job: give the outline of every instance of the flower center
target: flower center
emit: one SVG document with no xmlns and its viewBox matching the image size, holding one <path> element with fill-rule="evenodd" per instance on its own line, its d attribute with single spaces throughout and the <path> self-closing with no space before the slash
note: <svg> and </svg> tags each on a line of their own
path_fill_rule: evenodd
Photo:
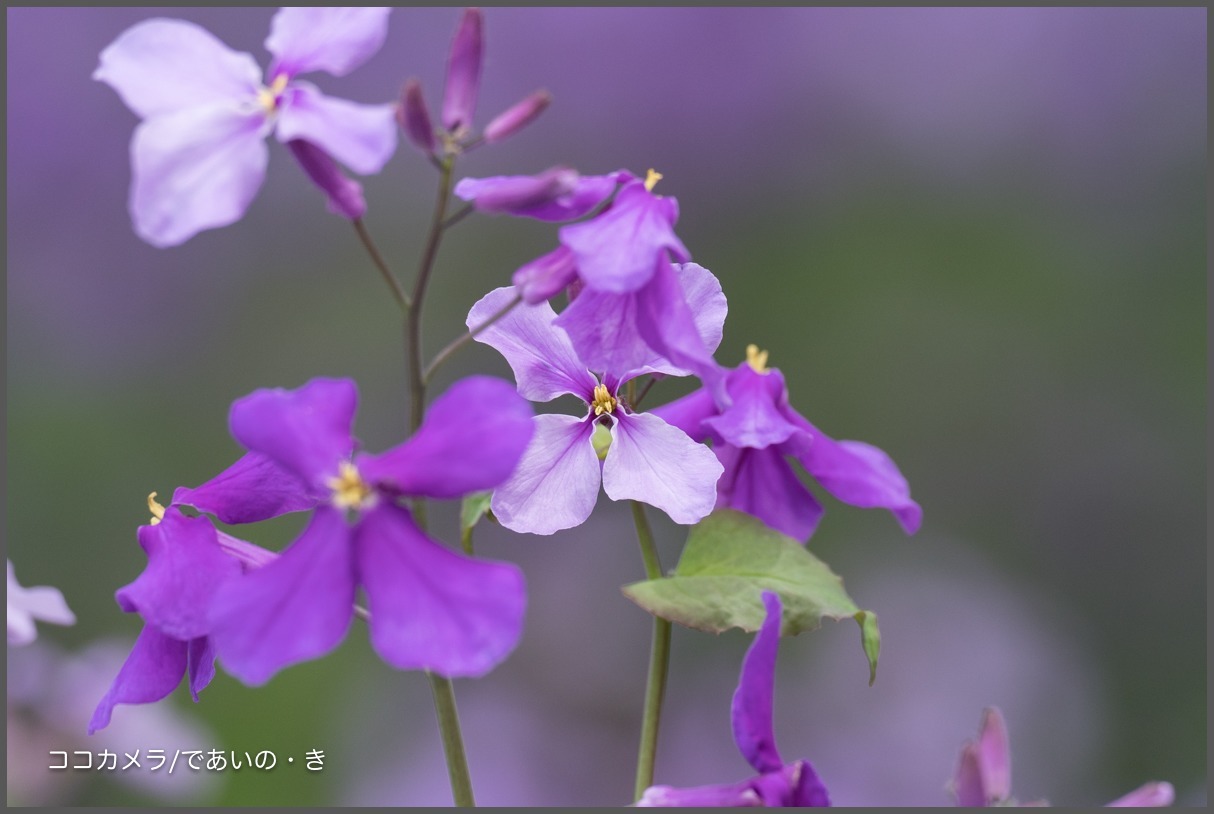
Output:
<svg viewBox="0 0 1214 814">
<path fill-rule="evenodd" d="M 336 507 L 344 509 L 360 509 L 368 507 L 372 501 L 374 496 L 373 490 L 362 478 L 356 467 L 350 461 L 343 461 L 340 465 L 338 474 L 326 480 L 326 486 L 332 490 L 332 502 Z"/>
<path fill-rule="evenodd" d="M 165 513 L 165 508 L 155 500 L 158 493 L 154 491 L 150 493 L 147 499 L 148 508 L 152 515 L 150 522 L 151 525 L 159 524 L 163 518 Z"/>
<path fill-rule="evenodd" d="M 277 109 L 280 97 L 287 85 L 289 80 L 287 74 L 279 74 L 268 87 L 264 86 L 258 89 L 257 95 L 259 103 L 265 110 L 267 114 L 273 113 Z"/>
<path fill-rule="evenodd" d="M 653 168 L 648 169 L 646 178 L 644 184 L 646 189 L 651 192 L 659 181 L 664 177 L 661 173 L 656 172 Z"/>
<path fill-rule="evenodd" d="M 757 345 L 753 344 L 748 344 L 746 351 L 746 360 L 749 365 L 756 373 L 765 374 L 770 373 L 767 367 L 768 351 L 759 349 Z"/>
<path fill-rule="evenodd" d="M 605 413 L 612 414 L 617 406 L 617 399 L 613 397 L 606 386 L 602 384 L 595 385 L 593 396 L 593 400 L 590 405 L 594 412 L 595 416 L 600 416 Z"/>
</svg>

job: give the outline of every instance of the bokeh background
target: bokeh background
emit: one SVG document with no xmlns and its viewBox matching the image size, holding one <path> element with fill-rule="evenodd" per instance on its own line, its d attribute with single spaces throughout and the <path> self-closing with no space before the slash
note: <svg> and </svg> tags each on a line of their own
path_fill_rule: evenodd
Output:
<svg viewBox="0 0 1214 814">
<path fill-rule="evenodd" d="M 957 751 L 990 703 L 1002 707 L 1011 728 L 1017 796 L 1075 805 L 1103 803 L 1152 778 L 1173 781 L 1183 804 L 1206 800 L 1206 10 L 1197 8 L 845 9 L 527 9 L 489 8 L 480 123 L 538 86 L 553 91 L 554 105 L 528 132 L 463 160 L 460 175 L 534 172 L 561 162 L 589 172 L 655 167 L 666 175 L 657 191 L 679 198 L 681 238 L 724 285 L 731 309 L 718 359 L 732 366 L 755 341 L 786 374 L 795 405 L 829 434 L 876 443 L 898 461 L 926 515 L 921 533 L 906 540 L 890 516 L 825 500 L 828 514 L 810 545 L 880 617 L 885 640 L 877 682 L 870 689 L 854 624 L 832 624 L 781 643 L 776 728 L 784 755 L 812 759 L 839 804 L 946 804 Z M 134 236 L 126 211 L 129 139 L 136 120 L 111 89 L 90 79 L 99 51 L 131 24 L 154 15 L 194 20 L 261 63 L 272 9 L 8 9 L 7 550 L 23 583 L 59 586 L 80 619 L 74 628 L 43 627 L 39 644 L 8 652 L 8 802 L 22 804 L 449 804 L 450 798 L 425 677 L 393 671 L 375 659 L 359 624 L 331 657 L 289 669 L 256 690 L 220 674 L 194 706 L 183 689 L 159 705 L 118 708 L 112 733 L 86 738 L 83 727 L 140 626 L 112 601 L 145 561 L 135 539 L 148 492 L 203 482 L 239 453 L 225 428 L 228 403 L 259 386 L 297 386 L 314 375 L 354 376 L 363 394 L 356 431 L 372 451 L 400 441 L 407 416 L 398 315 L 346 222 L 333 216 L 281 146 L 274 143 L 267 182 L 243 221 L 164 251 Z M 589 524 L 549 538 L 482 530 L 478 551 L 521 563 L 531 586 L 527 633 L 515 654 L 488 679 L 456 685 L 481 803 L 615 805 L 630 800 L 650 623 L 617 589 L 643 576 L 627 513 L 604 497 Z M 676 786 L 731 781 L 750 775 L 730 738 L 728 705 L 748 636 L 677 630 L 657 779 Z M 441 257 L 424 330 L 431 351 L 457 335 L 470 304 L 556 240 L 550 225 L 476 217 L 456 228 Z M 348 78 L 314 77 L 327 93 L 366 102 L 390 101 L 414 74 L 436 105 L 458 8 L 395 10 L 385 48 Z M 435 183 L 433 169 L 405 143 L 382 175 L 365 179 L 370 227 L 391 263 L 408 276 L 417 258 Z M 154 777 L 48 772 L 47 749 L 100 749 L 105 746 L 278 752 L 278 769 Z M 440 377 L 509 370 L 491 350 L 469 349 Z M 242 533 L 273 549 L 288 543 L 303 521 L 291 516 Z M 673 566 L 684 531 L 655 514 L 665 564 Z M 325 750 L 322 773 L 299 768 L 307 749 Z M 663 382 L 652 402 L 686 393 L 691 382 Z M 437 509 L 439 531 L 451 532 L 454 506 Z"/>
</svg>

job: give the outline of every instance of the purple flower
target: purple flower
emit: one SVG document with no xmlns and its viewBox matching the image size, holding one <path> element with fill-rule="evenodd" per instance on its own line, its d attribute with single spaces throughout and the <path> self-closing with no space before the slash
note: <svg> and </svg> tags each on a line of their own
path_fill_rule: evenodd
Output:
<svg viewBox="0 0 1214 814">
<path fill-rule="evenodd" d="M 1011 768 L 1010 749 L 1007 728 L 999 708 L 991 707 L 984 710 L 977 741 L 966 741 L 962 748 L 951 787 L 959 807 L 1016 806 L 1020 804 L 1011 796 Z M 1156 807 L 1171 806 L 1175 796 L 1172 784 L 1165 782 L 1151 782 L 1107 804 L 1107 807 Z M 1024 805 L 1041 806 L 1048 805 L 1044 800 Z"/>
<path fill-rule="evenodd" d="M 566 167 L 553 167 L 535 176 L 500 176 L 481 178 L 465 178 L 457 183 L 453 191 L 456 196 L 473 204 L 478 211 L 490 214 L 508 214 L 519 217 L 527 217 L 549 222 L 574 220 L 588 214 L 610 196 L 618 184 L 633 177 L 625 171 L 596 176 L 580 176 L 577 171 Z M 537 302 L 549 297 L 528 297 L 527 302 Z"/>
<path fill-rule="evenodd" d="M 343 639 L 353 615 L 355 592 L 361 584 L 369 602 L 371 644 L 384 660 L 401 669 L 426 669 L 448 677 L 483 675 L 508 655 L 521 635 L 525 596 L 522 571 L 511 564 L 472 559 L 453 552 L 421 531 L 397 498 L 412 496 L 446 499 L 496 486 L 511 474 L 533 433 L 531 408 L 506 382 L 490 377 L 472 377 L 459 382 L 433 404 L 418 433 L 407 442 L 378 455 L 357 453 L 352 427 L 358 394 L 354 382 L 342 379 L 315 379 L 295 390 L 258 390 L 232 404 L 230 432 L 250 452 L 231 468 L 197 489 L 179 490 L 174 498 L 230 522 L 249 522 L 308 507 L 315 510 L 303 533 L 273 562 L 219 588 L 210 609 L 211 636 L 224 668 L 247 684 L 262 684 L 284 666 L 326 654 Z"/>
<path fill-rule="evenodd" d="M 513 475 L 494 491 L 490 508 L 499 521 L 509 529 L 546 535 L 585 522 L 596 503 L 600 484 L 612 500 L 635 499 L 663 509 L 676 523 L 693 524 L 711 511 L 721 467 L 710 450 L 652 414 L 634 412 L 621 395 L 621 386 L 645 372 L 679 373 L 668 361 L 652 355 L 637 367 L 606 371 L 600 380 L 593 376 L 576 353 L 568 336 L 554 325 L 555 314 L 548 302 L 517 307 L 475 337 L 501 352 L 515 373 L 519 393 L 534 401 L 548 401 L 565 394 L 576 395 L 587 404 L 584 416 L 542 415 L 535 417 L 535 436 Z M 470 328 L 481 324 L 516 297 L 515 288 L 505 287 L 490 292 L 471 308 L 467 321 Z M 719 307 L 702 310 L 703 332 L 719 338 L 725 303 L 717 284 Z M 712 288 L 716 279 L 696 265 L 682 269 L 688 289 Z M 601 457 L 595 449 L 609 440 L 609 445 Z"/>
<path fill-rule="evenodd" d="M 761 595 L 767 612 L 765 619 L 745 657 L 738 686 L 733 698 L 731 716 L 735 741 L 741 753 L 759 775 L 738 783 L 680 789 L 667 786 L 653 786 L 646 790 L 636 806 L 712 806 L 821 807 L 830 805 L 828 793 L 809 761 L 802 759 L 786 765 L 775 744 L 773 721 L 773 701 L 776 663 L 780 634 L 782 606 L 777 593 L 766 591 Z"/>
<path fill-rule="evenodd" d="M 215 651 L 211 637 L 210 606 L 219 587 L 244 571 L 264 565 L 276 557 L 270 552 L 216 530 L 207 518 L 185 516 L 173 505 L 166 509 L 155 503 L 155 492 L 148 498 L 153 517 L 150 523 L 139 528 L 137 537 L 148 558 L 147 567 L 134 582 L 118 590 L 115 598 L 124 612 L 140 614 L 145 626 L 108 692 L 97 706 L 89 725 L 89 734 L 108 726 L 115 705 L 155 702 L 172 692 L 188 672 L 190 693 L 195 701 L 214 676 Z"/>
<path fill-rule="evenodd" d="M 874 446 L 856 441 L 836 441 L 826 436 L 790 406 L 785 380 L 779 370 L 766 367 L 767 355 L 752 344 L 747 350 L 748 360 L 726 374 L 724 383 L 732 403 L 723 410 L 707 387 L 653 411 L 697 440 L 712 439 L 714 450 L 726 469 L 718 488 L 718 507 L 729 507 L 754 515 L 773 528 L 800 540 L 807 540 L 815 530 L 824 509 L 799 480 L 786 459 L 794 456 L 825 490 L 843 502 L 860 507 L 889 509 L 908 534 L 913 534 L 920 526 L 922 511 L 910 496 L 908 484 L 890 457 Z"/>
<path fill-rule="evenodd" d="M 203 28 L 182 20 L 150 19 L 128 29 L 103 51 L 93 78 L 109 84 L 142 120 L 131 142 L 132 176 L 130 210 L 138 236 L 158 247 L 178 245 L 202 230 L 228 225 L 242 217 L 263 182 L 268 152 L 263 140 L 273 130 L 281 143 L 305 142 L 308 148 L 294 150 L 310 177 L 328 194 L 330 210 L 354 220 L 366 210 L 357 184 L 340 176 L 333 159 L 360 174 L 378 173 L 397 145 L 392 105 L 363 105 L 322 95 L 316 87 L 295 77 L 317 69 L 341 77 L 369 59 L 385 39 L 389 8 L 281 8 L 274 17 L 265 45 L 274 57 L 264 81 L 252 55 L 232 51 Z"/>
<path fill-rule="evenodd" d="M 7 633 L 9 645 L 22 646 L 33 642 L 37 639 L 36 620 L 62 625 L 73 625 L 77 619 L 68 607 L 60 591 L 50 586 L 23 587 L 17 581 L 11 559 L 7 563 Z"/>
</svg>

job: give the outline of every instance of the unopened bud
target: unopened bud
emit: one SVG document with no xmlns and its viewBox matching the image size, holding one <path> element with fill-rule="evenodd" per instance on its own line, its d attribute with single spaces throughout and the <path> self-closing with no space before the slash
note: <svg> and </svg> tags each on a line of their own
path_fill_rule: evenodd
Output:
<svg viewBox="0 0 1214 814">
<path fill-rule="evenodd" d="M 414 78 L 407 81 L 404 89 L 401 102 L 397 109 L 397 121 L 401 128 L 413 144 L 426 154 L 433 154 L 436 148 L 436 142 L 429 112 L 424 99 L 420 82 Z"/>
<path fill-rule="evenodd" d="M 354 220 L 360 219 L 366 210 L 366 205 L 360 184 L 345 176 L 332 158 L 323 150 L 310 142 L 300 139 L 294 139 L 287 142 L 288 147 L 299 162 L 308 176 L 328 196 L 328 208 L 330 212 Z"/>
<path fill-rule="evenodd" d="M 478 8 L 470 8 L 465 10 L 453 41 L 448 63 L 442 113 L 442 124 L 450 133 L 471 126 L 477 99 L 483 50 L 483 16 Z"/>
<path fill-rule="evenodd" d="M 555 295 L 576 279 L 576 267 L 572 253 L 565 246 L 559 246 L 557 249 L 530 262 L 519 268 L 513 275 L 512 281 L 522 295 L 525 303 L 532 304 L 544 301 Z"/>
<path fill-rule="evenodd" d="M 552 96 L 547 90 L 540 90 L 531 94 L 496 117 L 484 128 L 483 136 L 486 143 L 495 143 L 505 139 L 527 126 L 533 121 L 548 107 L 552 100 Z"/>
<path fill-rule="evenodd" d="M 579 175 L 575 170 L 565 167 L 555 167 L 533 176 L 506 176 L 483 179 L 463 179 L 456 186 L 454 193 L 457 197 L 473 202 L 478 211 L 486 213 L 507 213 L 520 216 L 534 215 L 532 211 L 572 192 L 578 183 Z"/>
</svg>

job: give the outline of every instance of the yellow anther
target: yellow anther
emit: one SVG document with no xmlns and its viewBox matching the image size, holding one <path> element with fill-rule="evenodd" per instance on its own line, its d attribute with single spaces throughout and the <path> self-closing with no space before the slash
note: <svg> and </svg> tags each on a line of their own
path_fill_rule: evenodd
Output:
<svg viewBox="0 0 1214 814">
<path fill-rule="evenodd" d="M 767 367 L 768 351 L 759 349 L 757 345 L 753 344 L 748 344 L 746 351 L 746 360 L 750 367 L 756 372 L 761 374 L 765 374 L 769 372 Z"/>
<path fill-rule="evenodd" d="M 647 191 L 652 191 L 656 185 L 664 176 L 653 169 L 648 169 L 646 178 L 644 182 Z"/>
<path fill-rule="evenodd" d="M 600 416 L 604 413 L 612 414 L 618 402 L 611 394 L 606 386 L 602 384 L 597 384 L 594 389 L 593 398 L 591 405 L 596 416 Z"/>
<path fill-rule="evenodd" d="M 357 468 L 350 461 L 343 461 L 340 465 L 338 474 L 326 480 L 326 486 L 332 490 L 332 503 L 339 508 L 348 509 L 356 509 L 365 508 L 370 502 L 374 495 L 372 488 L 363 480 Z"/>
<path fill-rule="evenodd" d="M 268 114 L 276 110 L 279 96 L 285 89 L 288 82 L 288 77 L 284 74 L 280 74 L 273 81 L 269 87 L 264 86 L 258 89 L 257 94 L 259 102 Z"/>
<path fill-rule="evenodd" d="M 149 524 L 155 525 L 161 522 L 165 513 L 165 508 L 155 500 L 158 493 L 154 491 L 150 493 L 147 499 L 148 508 L 152 516 Z"/>
</svg>

